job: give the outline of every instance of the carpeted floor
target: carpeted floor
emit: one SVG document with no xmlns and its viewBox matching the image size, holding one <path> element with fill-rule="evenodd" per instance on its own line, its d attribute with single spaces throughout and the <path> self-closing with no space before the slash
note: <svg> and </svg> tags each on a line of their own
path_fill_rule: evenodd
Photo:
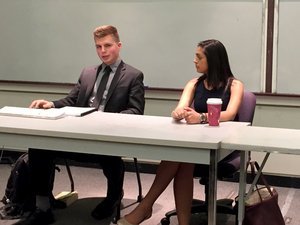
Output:
<svg viewBox="0 0 300 225">
<path fill-rule="evenodd" d="M 78 193 L 79 199 L 65 209 L 61 210 L 55 210 L 54 213 L 56 221 L 53 225 L 83 225 L 87 224 L 92 225 L 108 225 L 113 223 L 111 222 L 114 216 L 105 220 L 97 221 L 90 216 L 90 213 L 97 204 L 102 200 L 106 193 L 106 181 L 101 169 L 71 166 L 71 169 L 75 184 L 75 189 Z M 294 189 L 275 187 L 279 194 L 279 203 L 286 220 L 286 224 L 297 225 L 300 219 L 299 210 L 300 204 L 297 199 L 300 198 L 300 189 Z M 153 214 L 151 218 L 143 223 L 143 225 L 159 225 L 161 220 L 167 211 L 174 209 L 174 202 L 172 184 L 170 184 L 166 190 L 159 198 L 156 202 L 153 208 Z M 122 201 L 123 208 L 121 212 L 121 216 L 126 214 L 133 210 L 136 205 L 136 201 L 138 190 L 135 173 L 130 172 L 126 172 L 124 184 L 124 197 Z M 55 185 L 53 190 L 54 196 L 63 191 L 70 191 L 70 183 L 65 166 L 60 166 L 61 172 L 56 172 Z M 238 183 L 218 181 L 218 198 L 234 198 L 238 192 Z M 0 164 L 0 199 L 4 194 L 5 188 L 11 169 L 10 164 Z M 141 174 L 144 195 L 149 190 L 154 178 L 154 174 Z M 234 216 L 221 215 L 217 215 L 217 223 L 221 225 L 235 225 L 235 220 Z M 194 197 L 200 199 L 204 199 L 204 188 L 195 178 L 194 187 Z M 191 215 L 191 225 L 198 225 L 205 224 L 205 214 Z M 0 220 L 0 225 L 10 225 L 17 221 L 7 220 Z M 171 225 L 178 224 L 176 216 L 171 219 Z M 0 202 L 0 207 L 3 205 Z"/>
</svg>

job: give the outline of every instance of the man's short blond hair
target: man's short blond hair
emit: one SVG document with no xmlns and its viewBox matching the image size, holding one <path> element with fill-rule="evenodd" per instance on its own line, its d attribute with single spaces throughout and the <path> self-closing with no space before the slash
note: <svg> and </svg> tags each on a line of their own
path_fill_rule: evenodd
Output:
<svg viewBox="0 0 300 225">
<path fill-rule="evenodd" d="M 95 29 L 93 33 L 94 35 L 94 39 L 97 38 L 102 38 L 108 35 L 112 35 L 115 40 L 117 43 L 121 41 L 120 40 L 118 32 L 116 28 L 110 25 L 104 25 L 106 26 L 102 26 Z"/>
</svg>

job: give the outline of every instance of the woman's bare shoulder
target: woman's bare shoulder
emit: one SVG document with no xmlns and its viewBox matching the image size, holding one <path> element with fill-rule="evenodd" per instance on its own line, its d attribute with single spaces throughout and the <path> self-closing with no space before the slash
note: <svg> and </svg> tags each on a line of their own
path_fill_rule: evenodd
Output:
<svg viewBox="0 0 300 225">
<path fill-rule="evenodd" d="M 194 78 L 190 80 L 187 84 L 188 85 L 194 85 L 198 82 L 198 78 Z"/>
<path fill-rule="evenodd" d="M 236 87 L 243 88 L 243 84 L 240 80 L 236 79 L 233 79 L 232 83 L 232 87 Z"/>
<path fill-rule="evenodd" d="M 190 92 L 195 90 L 196 84 L 198 80 L 198 78 L 193 78 L 195 79 L 191 79 L 186 85 L 183 92 L 186 93 Z"/>
</svg>

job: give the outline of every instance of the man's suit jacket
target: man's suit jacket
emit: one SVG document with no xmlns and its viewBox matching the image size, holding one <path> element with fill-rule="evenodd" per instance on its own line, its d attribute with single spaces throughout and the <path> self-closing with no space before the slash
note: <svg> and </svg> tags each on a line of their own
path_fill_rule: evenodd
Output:
<svg viewBox="0 0 300 225">
<path fill-rule="evenodd" d="M 106 112 L 126 113 L 131 114 L 144 114 L 144 109 L 145 103 L 144 94 L 143 73 L 140 71 L 121 61 L 121 62 L 117 69 L 109 89 L 106 100 L 106 104 L 104 110 Z M 67 97 L 57 101 L 53 101 L 55 107 L 60 108 L 66 106 L 71 106 L 84 107 L 88 106 L 88 102 L 93 90 L 99 68 L 101 65 L 96 66 L 88 67 L 84 69 L 75 86 L 68 95 Z"/>
</svg>

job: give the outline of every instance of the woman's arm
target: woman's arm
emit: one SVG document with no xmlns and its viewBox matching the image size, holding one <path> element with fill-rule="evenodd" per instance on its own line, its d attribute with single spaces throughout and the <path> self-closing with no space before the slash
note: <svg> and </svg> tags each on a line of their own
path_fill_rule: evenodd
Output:
<svg viewBox="0 0 300 225">
<path fill-rule="evenodd" d="M 198 78 L 194 78 L 187 83 L 184 89 L 179 102 L 177 106 L 172 113 L 172 117 L 175 119 L 181 119 L 185 118 L 186 114 L 186 110 L 184 110 L 185 107 L 189 107 L 191 104 L 194 98 L 194 96 L 195 86 L 198 80 Z"/>
<path fill-rule="evenodd" d="M 220 121 L 224 122 L 225 121 L 233 121 L 238 111 L 242 101 L 243 97 L 244 90 L 243 83 L 240 81 L 235 79 L 232 81 L 231 88 L 231 94 L 229 102 L 227 107 L 225 111 L 222 111 L 220 117 Z"/>
</svg>

